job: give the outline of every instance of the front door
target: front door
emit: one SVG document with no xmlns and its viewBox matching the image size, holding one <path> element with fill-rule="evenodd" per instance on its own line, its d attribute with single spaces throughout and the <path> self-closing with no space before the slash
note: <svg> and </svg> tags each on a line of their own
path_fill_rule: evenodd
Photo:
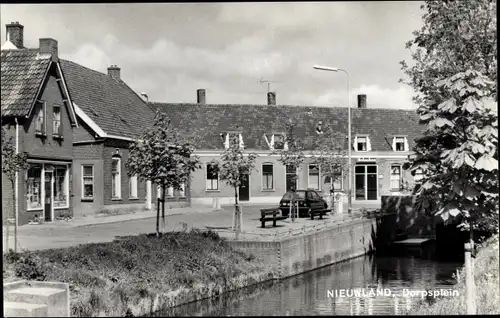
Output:
<svg viewBox="0 0 500 318">
<path fill-rule="evenodd" d="M 355 165 L 355 200 L 377 200 L 378 194 L 378 190 L 377 165 Z"/>
<path fill-rule="evenodd" d="M 51 171 L 46 171 L 45 174 L 44 191 L 45 189 L 44 211 L 45 221 L 52 221 L 53 198 L 53 188 L 52 184 L 53 176 L 53 172 Z"/>
<path fill-rule="evenodd" d="M 239 201 L 249 201 L 250 192 L 249 181 L 249 174 L 243 174 L 241 179 L 241 183 L 239 187 Z"/>
</svg>

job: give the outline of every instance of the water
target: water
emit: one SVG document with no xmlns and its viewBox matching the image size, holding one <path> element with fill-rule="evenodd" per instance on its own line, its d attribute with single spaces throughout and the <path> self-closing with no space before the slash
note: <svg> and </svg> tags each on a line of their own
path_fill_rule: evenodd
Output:
<svg viewBox="0 0 500 318">
<path fill-rule="evenodd" d="M 463 263 L 458 261 L 448 262 L 441 262 L 410 256 L 401 257 L 379 256 L 363 256 L 358 258 L 336 264 L 277 282 L 261 284 L 216 298 L 195 302 L 170 309 L 166 312 L 160 312 L 157 316 L 235 316 L 288 315 L 386 315 L 401 314 L 404 309 L 414 306 L 418 301 L 422 301 L 420 296 L 406 297 L 396 297 L 380 295 L 370 299 L 365 297 L 333 298 L 328 296 L 328 291 L 344 289 L 365 288 L 367 292 L 372 288 L 388 288 L 393 294 L 400 293 L 405 289 L 417 291 L 442 289 L 453 290 L 453 286 L 456 282 L 452 276 Z"/>
</svg>

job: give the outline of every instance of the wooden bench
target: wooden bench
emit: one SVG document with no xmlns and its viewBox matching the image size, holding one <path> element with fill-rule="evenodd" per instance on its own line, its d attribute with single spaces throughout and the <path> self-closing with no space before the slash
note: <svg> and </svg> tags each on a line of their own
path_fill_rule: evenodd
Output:
<svg viewBox="0 0 500 318">
<path fill-rule="evenodd" d="M 311 220 L 313 220 L 315 215 L 319 215 L 319 219 L 323 219 L 323 215 L 324 215 L 329 212 L 331 212 L 331 210 L 329 209 L 318 209 L 316 210 L 311 210 L 310 212 Z"/>
<path fill-rule="evenodd" d="M 267 209 L 261 209 L 261 217 L 260 219 L 262 228 L 265 228 L 265 222 L 268 221 L 273 221 L 273 227 L 277 227 L 276 222 L 278 220 L 282 220 L 288 218 L 285 216 L 281 216 L 277 215 L 282 211 L 278 208 L 269 208 Z"/>
</svg>

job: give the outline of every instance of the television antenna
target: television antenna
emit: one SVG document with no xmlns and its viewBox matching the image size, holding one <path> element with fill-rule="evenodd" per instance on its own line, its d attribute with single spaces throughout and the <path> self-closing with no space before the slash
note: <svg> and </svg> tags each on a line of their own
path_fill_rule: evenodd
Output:
<svg viewBox="0 0 500 318">
<path fill-rule="evenodd" d="M 282 81 L 274 81 L 268 80 L 264 80 L 264 78 L 260 78 L 262 79 L 259 79 L 258 83 L 262 85 L 267 84 L 268 94 L 271 90 L 271 83 L 278 83 Z"/>
</svg>

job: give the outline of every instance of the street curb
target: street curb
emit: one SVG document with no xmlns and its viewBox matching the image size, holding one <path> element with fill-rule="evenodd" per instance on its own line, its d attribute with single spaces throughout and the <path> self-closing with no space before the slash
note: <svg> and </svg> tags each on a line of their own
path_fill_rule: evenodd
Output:
<svg viewBox="0 0 500 318">
<path fill-rule="evenodd" d="M 156 218 L 156 216 L 148 216 L 144 217 L 131 219 L 120 220 L 106 221 L 97 223 L 93 223 L 78 225 L 72 226 L 73 228 L 82 227 L 93 226 L 97 226 L 107 224 L 122 223 L 132 221 L 149 219 Z M 182 215 L 186 213 L 174 213 L 176 214 L 171 214 L 164 216 L 167 217 L 169 216 Z"/>
</svg>

